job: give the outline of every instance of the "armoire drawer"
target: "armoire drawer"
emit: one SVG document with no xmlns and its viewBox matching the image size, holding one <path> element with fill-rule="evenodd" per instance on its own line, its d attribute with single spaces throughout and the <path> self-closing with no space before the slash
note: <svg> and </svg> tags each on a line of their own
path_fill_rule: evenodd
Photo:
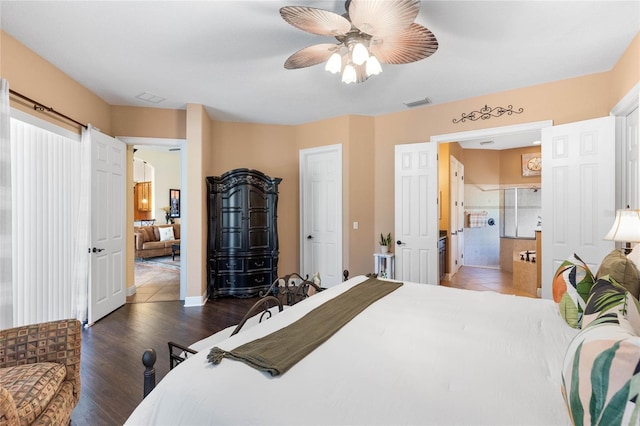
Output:
<svg viewBox="0 0 640 426">
<path fill-rule="evenodd" d="M 223 259 L 218 259 L 217 264 L 217 270 L 220 272 L 244 272 L 244 258 L 221 258 Z"/>
<path fill-rule="evenodd" d="M 255 258 L 250 258 L 246 259 L 247 265 L 247 272 L 250 272 L 264 270 L 270 270 L 272 267 L 272 257 L 257 257 Z"/>
</svg>

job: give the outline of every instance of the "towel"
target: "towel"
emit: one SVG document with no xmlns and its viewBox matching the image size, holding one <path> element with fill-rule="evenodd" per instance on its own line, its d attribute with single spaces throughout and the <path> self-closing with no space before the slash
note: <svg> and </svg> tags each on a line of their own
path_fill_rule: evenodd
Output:
<svg viewBox="0 0 640 426">
<path fill-rule="evenodd" d="M 472 228 L 476 228 L 483 227 L 486 225 L 487 217 L 488 213 L 485 211 L 481 212 L 473 212 L 469 213 L 469 227 Z"/>
</svg>

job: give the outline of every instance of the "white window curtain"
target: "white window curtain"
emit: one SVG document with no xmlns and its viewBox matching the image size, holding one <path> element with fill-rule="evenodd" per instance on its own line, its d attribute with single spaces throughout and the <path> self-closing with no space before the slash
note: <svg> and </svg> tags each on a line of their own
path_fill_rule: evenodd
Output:
<svg viewBox="0 0 640 426">
<path fill-rule="evenodd" d="M 12 251 L 12 217 L 11 152 L 10 129 L 9 85 L 7 80 L 0 78 L 0 329 L 13 327 Z"/>
<path fill-rule="evenodd" d="M 63 136 L 64 132 L 56 133 L 11 117 L 11 128 L 13 219 L 13 312 L 14 326 L 74 317 L 86 320 L 86 311 L 88 243 L 84 242 L 89 233 L 85 225 L 88 221 L 88 209 L 85 198 L 89 193 L 82 188 L 90 181 L 86 174 L 83 147 L 77 135 Z"/>
</svg>

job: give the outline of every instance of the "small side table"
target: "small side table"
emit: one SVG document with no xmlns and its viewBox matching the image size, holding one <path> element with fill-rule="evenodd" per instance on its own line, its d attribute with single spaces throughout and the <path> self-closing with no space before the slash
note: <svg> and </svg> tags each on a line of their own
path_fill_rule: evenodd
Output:
<svg viewBox="0 0 640 426">
<path fill-rule="evenodd" d="M 374 253 L 375 267 L 375 273 L 380 277 L 384 278 L 395 279 L 395 255 L 392 253 Z"/>
<path fill-rule="evenodd" d="M 178 253 L 179 255 L 180 251 L 180 244 L 172 244 L 171 246 L 172 256 L 172 260 L 175 261 L 175 254 Z"/>
</svg>

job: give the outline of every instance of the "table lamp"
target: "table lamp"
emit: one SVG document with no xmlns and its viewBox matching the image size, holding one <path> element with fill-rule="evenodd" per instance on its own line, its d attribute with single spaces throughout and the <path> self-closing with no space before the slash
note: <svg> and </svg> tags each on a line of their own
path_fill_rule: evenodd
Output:
<svg viewBox="0 0 640 426">
<path fill-rule="evenodd" d="M 625 254 L 628 254 L 631 250 L 631 242 L 640 242 L 640 210 L 632 209 L 626 208 L 628 209 L 620 209 L 616 211 L 616 217 L 613 226 L 604 238 L 606 240 L 611 240 L 625 243 Z"/>
</svg>

